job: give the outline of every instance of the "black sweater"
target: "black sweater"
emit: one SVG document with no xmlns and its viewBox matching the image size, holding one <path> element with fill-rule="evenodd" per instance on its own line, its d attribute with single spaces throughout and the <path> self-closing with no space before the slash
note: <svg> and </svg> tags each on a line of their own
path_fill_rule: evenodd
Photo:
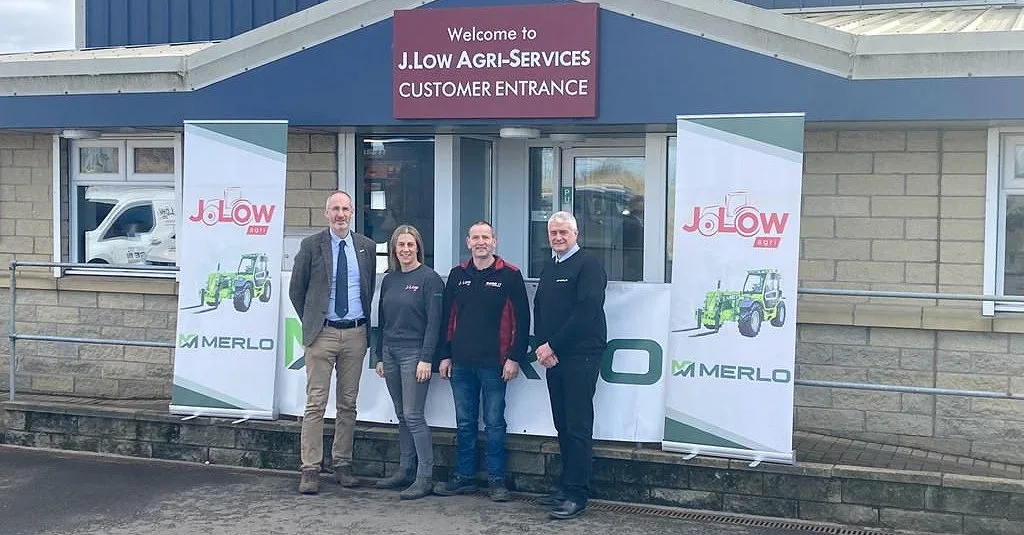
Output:
<svg viewBox="0 0 1024 535">
<path fill-rule="evenodd" d="M 565 261 L 556 264 L 553 259 L 545 263 L 540 278 L 534 300 L 534 323 L 535 347 L 547 343 L 559 358 L 602 353 L 607 345 L 607 327 L 604 306 L 607 277 L 603 267 L 597 258 L 580 249 Z"/>
<path fill-rule="evenodd" d="M 522 274 L 518 268 L 498 257 L 491 266 L 483 270 L 477 270 L 471 259 L 453 267 L 446 282 L 444 296 L 445 326 L 439 351 L 439 359 L 451 358 L 455 364 L 471 366 L 491 366 L 504 365 L 506 358 L 520 363 L 525 357 L 528 344 L 530 321 L 529 303 Z"/>
<path fill-rule="evenodd" d="M 409 272 L 398 271 L 386 274 L 382 281 L 378 309 L 378 324 L 381 331 L 381 343 L 377 344 L 373 364 L 380 361 L 382 357 L 382 346 L 386 346 L 420 349 L 420 362 L 433 362 L 441 325 L 443 282 L 438 274 L 424 264 L 417 268 Z"/>
</svg>

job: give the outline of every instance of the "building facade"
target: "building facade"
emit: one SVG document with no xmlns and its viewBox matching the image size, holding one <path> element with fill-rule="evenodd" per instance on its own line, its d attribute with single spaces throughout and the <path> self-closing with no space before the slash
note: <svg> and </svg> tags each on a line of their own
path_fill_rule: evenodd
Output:
<svg viewBox="0 0 1024 535">
<path fill-rule="evenodd" d="M 174 264 L 174 227 L 161 224 L 168 211 L 179 211 L 183 120 L 287 119 L 290 125 L 285 219 L 288 233 L 299 236 L 321 225 L 323 198 L 337 187 L 355 193 L 356 228 L 383 245 L 396 223 L 411 222 L 425 234 L 427 263 L 442 274 L 463 256 L 462 232 L 474 219 L 491 219 L 499 232 L 499 252 L 535 279 L 547 251 L 543 224 L 552 210 L 572 209 L 581 223 L 581 245 L 600 252 L 613 282 L 669 283 L 675 162 L 674 121 L 677 114 L 806 112 L 800 287 L 1017 296 L 1024 288 L 1024 104 L 1024 11 L 1019 4 L 876 6 L 686 0 L 611 0 L 597 4 L 592 114 L 534 117 L 501 110 L 490 116 L 412 118 L 398 113 L 395 10 L 568 4 L 535 0 L 189 2 L 79 0 L 79 50 L 0 56 L 0 260 L 105 264 L 106 271 L 24 270 L 19 276 L 15 322 L 20 333 L 173 341 L 178 286 L 168 273 L 126 273 L 117 266 Z M 801 295 L 798 307 L 797 378 L 1008 392 L 1024 392 L 1024 310 L 1020 303 L 892 297 Z M 1024 408 L 1019 401 L 798 386 L 795 420 L 797 429 L 1024 464 Z M 18 342 L 19 391 L 127 398 L 169 397 L 173 360 L 170 350 L 55 342 Z"/>
</svg>

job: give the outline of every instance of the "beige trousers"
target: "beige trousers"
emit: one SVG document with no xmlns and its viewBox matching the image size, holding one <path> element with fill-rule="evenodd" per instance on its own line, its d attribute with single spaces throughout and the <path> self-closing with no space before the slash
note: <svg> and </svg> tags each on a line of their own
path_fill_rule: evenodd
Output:
<svg viewBox="0 0 1024 535">
<path fill-rule="evenodd" d="M 320 468 L 323 457 L 323 421 L 329 394 L 332 371 L 336 374 L 337 383 L 335 432 L 332 453 L 334 467 L 351 465 L 353 454 L 353 443 L 356 418 L 356 402 L 362 369 L 367 347 L 366 331 L 367 325 L 348 329 L 341 329 L 325 326 L 305 353 L 305 363 L 307 374 L 306 403 L 302 424 L 300 444 L 302 469 Z"/>
</svg>

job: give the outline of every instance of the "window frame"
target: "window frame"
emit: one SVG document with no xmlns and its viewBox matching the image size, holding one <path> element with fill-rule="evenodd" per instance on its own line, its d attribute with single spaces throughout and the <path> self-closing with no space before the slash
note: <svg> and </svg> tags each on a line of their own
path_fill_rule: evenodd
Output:
<svg viewBox="0 0 1024 535">
<path fill-rule="evenodd" d="M 180 235 L 181 196 L 183 153 L 182 137 L 180 133 L 163 135 L 132 135 L 104 136 L 98 139 L 71 140 L 62 146 L 57 135 L 54 145 L 54 162 L 60 162 L 62 150 L 68 155 L 67 175 L 58 165 L 54 165 L 53 188 L 53 215 L 54 229 L 59 229 L 66 224 L 68 245 L 65 258 L 61 241 L 66 238 L 59 232 L 54 232 L 53 262 L 79 263 L 83 251 L 79 251 L 79 188 L 90 186 L 133 186 L 144 187 L 169 186 L 173 188 L 173 204 L 177 212 L 174 233 Z M 174 172 L 168 174 L 134 173 L 134 152 L 135 148 L 173 148 Z M 106 147 L 118 149 L 118 173 L 86 174 L 81 173 L 80 149 L 89 147 Z M 178 272 L 139 269 L 125 270 L 112 263 L 109 268 L 87 270 L 71 267 L 54 269 L 54 276 L 79 275 L 114 276 L 140 278 L 177 279 Z"/>
<path fill-rule="evenodd" d="M 665 249 L 665 212 L 667 204 L 665 193 L 667 186 L 666 143 L 670 136 L 675 136 L 674 131 L 648 132 L 638 135 L 597 135 L 576 141 L 557 141 L 549 139 L 528 139 L 522 146 L 521 169 L 528 170 L 530 150 L 534 148 L 550 148 L 554 150 L 553 161 L 555 176 L 556 205 L 560 204 L 560 191 L 564 184 L 563 176 L 565 151 L 576 149 L 640 149 L 645 160 L 644 167 L 645 193 L 643 280 L 633 282 L 615 281 L 614 284 L 662 284 L 666 282 L 665 264 L 667 256 Z M 523 197 L 526 201 L 525 216 L 522 220 L 520 231 L 523 238 L 519 252 L 525 266 L 530 266 L 529 229 L 533 214 L 530 202 L 530 182 L 528 176 L 520 185 Z M 527 281 L 537 281 L 536 277 L 527 277 Z"/>
</svg>

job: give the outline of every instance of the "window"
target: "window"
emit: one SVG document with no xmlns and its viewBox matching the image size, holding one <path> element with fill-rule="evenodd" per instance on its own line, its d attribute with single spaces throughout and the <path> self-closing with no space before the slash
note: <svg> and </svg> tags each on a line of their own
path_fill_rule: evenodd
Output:
<svg viewBox="0 0 1024 535">
<path fill-rule="evenodd" d="M 1002 144 L 1000 171 L 999 219 L 1000 223 L 999 258 L 1001 264 L 999 293 L 1003 295 L 1017 296 L 1024 295 L 1024 134 L 1004 137 Z"/>
<path fill-rule="evenodd" d="M 550 261 L 551 251 L 547 235 L 547 219 L 558 209 L 555 197 L 556 177 L 555 149 L 551 147 L 530 147 L 529 152 L 529 233 L 529 267 L 527 277 L 539 278 L 545 262 Z"/>
<path fill-rule="evenodd" d="M 71 146 L 70 244 L 69 249 L 70 262 L 78 263 L 107 264 L 113 267 L 127 265 L 176 265 L 175 229 L 178 206 L 176 187 L 181 172 L 179 139 L 173 138 L 131 138 L 75 141 Z"/>
<path fill-rule="evenodd" d="M 377 272 L 382 273 L 387 269 L 388 243 L 393 231 L 401 224 L 412 224 L 420 233 L 424 242 L 424 259 L 426 265 L 434 267 L 434 139 L 430 137 L 423 138 L 374 136 L 357 138 L 357 175 L 356 190 L 357 226 L 369 237 L 377 243 Z"/>
</svg>

